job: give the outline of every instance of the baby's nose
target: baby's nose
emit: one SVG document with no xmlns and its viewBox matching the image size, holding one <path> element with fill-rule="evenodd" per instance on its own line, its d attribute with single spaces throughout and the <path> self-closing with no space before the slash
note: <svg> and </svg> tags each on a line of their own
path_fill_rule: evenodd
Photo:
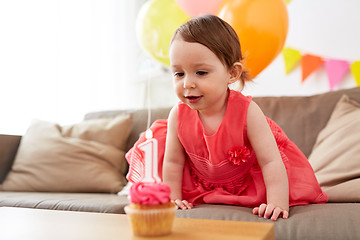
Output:
<svg viewBox="0 0 360 240">
<path fill-rule="evenodd" d="M 184 80 L 184 87 L 185 89 L 194 88 L 195 86 L 195 82 L 191 77 L 187 76 Z"/>
</svg>

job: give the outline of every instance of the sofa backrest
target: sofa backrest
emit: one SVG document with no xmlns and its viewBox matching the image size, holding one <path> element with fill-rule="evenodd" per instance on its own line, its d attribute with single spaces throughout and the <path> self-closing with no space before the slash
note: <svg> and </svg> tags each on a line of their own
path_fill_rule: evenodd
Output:
<svg viewBox="0 0 360 240">
<path fill-rule="evenodd" d="M 253 98 L 263 111 L 265 115 L 274 120 L 284 131 L 288 136 L 302 151 L 308 158 L 315 143 L 318 134 L 325 126 L 337 102 L 343 94 L 347 94 L 350 98 L 360 102 L 360 87 L 354 88 L 341 90 L 310 96 L 286 97 L 257 97 Z M 133 118 L 133 124 L 130 136 L 127 145 L 127 151 L 131 148 L 139 137 L 140 133 L 146 130 L 148 112 L 145 108 L 138 110 L 130 110 L 108 111 L 89 113 L 85 116 L 85 119 L 112 117 L 122 114 L 131 114 Z M 167 119 L 170 108 L 151 109 L 151 123 L 157 119 Z"/>
<path fill-rule="evenodd" d="M 360 87 L 357 88 L 345 89 L 337 91 L 328 92 L 321 94 L 310 96 L 288 97 L 262 97 L 254 98 L 254 100 L 260 107 L 263 111 L 265 115 L 274 120 L 284 131 L 287 135 L 302 151 L 308 158 L 316 141 L 318 134 L 326 125 L 336 104 L 344 93 L 354 100 L 360 102 Z"/>
<path fill-rule="evenodd" d="M 310 96 L 286 97 L 256 97 L 253 99 L 261 108 L 266 116 L 274 120 L 285 132 L 288 136 L 302 151 L 308 158 L 319 133 L 325 127 L 336 104 L 343 94 L 348 95 L 350 99 L 360 102 L 360 87 L 346 89 Z M 104 118 L 114 117 L 121 114 L 131 114 L 133 119 L 133 124 L 127 144 L 127 151 L 132 147 L 139 137 L 140 133 L 146 130 L 148 114 L 148 110 L 144 109 L 138 110 L 126 110 L 110 111 L 94 112 L 86 114 L 85 119 Z M 0 135 L 0 184 L 1 184 L 11 167 L 15 157 L 21 138 L 21 136 Z M 158 119 L 167 119 L 170 108 L 151 109 L 151 123 Z"/>
<path fill-rule="evenodd" d="M 127 152 L 135 143 L 139 137 L 142 132 L 146 131 L 148 119 L 148 109 L 139 109 L 137 110 L 120 110 L 110 111 L 94 112 L 86 114 L 84 119 L 105 118 L 111 118 L 123 114 L 130 114 L 132 117 L 133 123 L 129 138 L 128 138 L 126 150 Z M 151 123 L 158 119 L 167 119 L 171 108 L 165 108 L 151 109 Z"/>
</svg>

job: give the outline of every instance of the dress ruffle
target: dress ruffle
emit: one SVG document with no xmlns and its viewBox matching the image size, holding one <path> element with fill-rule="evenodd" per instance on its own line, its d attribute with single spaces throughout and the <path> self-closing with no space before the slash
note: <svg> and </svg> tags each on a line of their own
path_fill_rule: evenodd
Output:
<svg viewBox="0 0 360 240">
<path fill-rule="evenodd" d="M 246 189 L 249 184 L 251 180 L 250 174 L 247 174 L 241 177 L 236 178 L 235 180 L 224 182 L 212 182 L 200 177 L 200 175 L 194 168 L 190 168 L 190 173 L 194 186 L 199 187 L 207 191 L 213 191 L 217 189 L 222 189 L 229 193 L 229 194 L 236 195 L 241 194 L 242 191 Z"/>
</svg>

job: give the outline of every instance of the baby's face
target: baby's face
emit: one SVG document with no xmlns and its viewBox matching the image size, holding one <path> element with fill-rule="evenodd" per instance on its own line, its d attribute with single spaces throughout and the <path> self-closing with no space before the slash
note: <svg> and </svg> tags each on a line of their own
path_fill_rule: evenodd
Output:
<svg viewBox="0 0 360 240">
<path fill-rule="evenodd" d="M 193 42 L 187 42 L 178 37 L 172 43 L 169 50 L 169 54 L 175 90 L 178 98 L 192 108 L 198 110 L 214 110 L 224 103 L 226 99 L 228 86 L 231 76 L 229 70 L 211 50 L 202 44 Z"/>
</svg>

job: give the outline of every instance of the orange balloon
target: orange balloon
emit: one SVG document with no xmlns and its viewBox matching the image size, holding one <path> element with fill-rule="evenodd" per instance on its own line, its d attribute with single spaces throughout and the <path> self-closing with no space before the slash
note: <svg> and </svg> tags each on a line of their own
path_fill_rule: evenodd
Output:
<svg viewBox="0 0 360 240">
<path fill-rule="evenodd" d="M 286 38 L 288 30 L 288 17 L 287 8 L 284 0 L 224 0 L 219 10 L 218 16 L 230 24 L 234 28 L 238 35 L 240 40 L 243 56 L 245 57 L 244 66 L 249 72 L 252 77 L 256 76 L 273 61 L 283 48 Z"/>
</svg>

